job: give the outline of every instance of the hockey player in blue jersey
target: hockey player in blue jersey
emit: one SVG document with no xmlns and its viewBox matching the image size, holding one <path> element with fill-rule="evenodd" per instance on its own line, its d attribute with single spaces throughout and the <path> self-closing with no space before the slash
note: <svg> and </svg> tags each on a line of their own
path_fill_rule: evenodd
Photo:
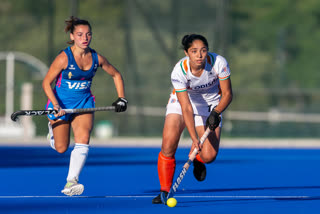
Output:
<svg viewBox="0 0 320 214">
<path fill-rule="evenodd" d="M 88 155 L 89 149 L 90 134 L 93 128 L 94 114 L 90 113 L 66 114 L 62 109 L 91 108 L 95 107 L 95 99 L 91 92 L 91 83 L 99 66 L 113 78 L 118 97 L 116 101 L 112 104 L 115 108 L 116 112 L 122 112 L 126 110 L 127 106 L 127 101 L 125 97 L 124 84 L 122 76 L 118 70 L 104 57 L 89 47 L 92 37 L 91 26 L 88 21 L 73 17 L 65 21 L 66 25 L 65 30 L 66 33 L 70 32 L 70 46 L 63 50 L 55 59 L 51 65 L 48 72 L 43 81 L 42 86 L 44 91 L 48 98 L 46 109 L 54 109 L 59 110 L 57 114 L 48 116 L 49 121 L 48 125 L 49 129 L 49 139 L 51 147 L 60 153 L 64 153 L 68 149 L 70 142 L 70 130 L 72 129 L 74 136 L 75 145 L 71 153 L 67 182 L 62 192 L 63 193 L 70 196 L 75 195 L 81 195 L 84 190 L 84 186 L 78 182 L 80 173 L 86 161 Z M 55 84 L 52 89 L 51 85 L 55 80 Z"/>
</svg>

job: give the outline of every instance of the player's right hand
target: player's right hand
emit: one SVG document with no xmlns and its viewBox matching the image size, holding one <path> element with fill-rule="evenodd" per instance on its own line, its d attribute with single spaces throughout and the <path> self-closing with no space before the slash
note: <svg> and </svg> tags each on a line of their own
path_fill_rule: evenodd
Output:
<svg viewBox="0 0 320 214">
<path fill-rule="evenodd" d="M 53 115 L 56 117 L 59 117 L 65 115 L 66 114 L 64 110 L 60 107 L 61 106 L 57 104 L 55 105 L 54 106 L 54 110 L 58 111 L 58 113 Z"/>
<path fill-rule="evenodd" d="M 191 148 L 189 153 L 189 157 L 190 156 L 194 149 L 195 148 L 197 148 L 198 151 L 202 151 L 201 150 L 202 145 L 200 148 L 200 141 L 198 140 L 194 140 L 192 143 Z"/>
</svg>

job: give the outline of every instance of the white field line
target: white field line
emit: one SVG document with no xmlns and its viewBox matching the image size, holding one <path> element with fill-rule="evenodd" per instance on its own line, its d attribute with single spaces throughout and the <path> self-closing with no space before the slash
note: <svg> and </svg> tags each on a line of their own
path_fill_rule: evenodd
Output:
<svg viewBox="0 0 320 214">
<path fill-rule="evenodd" d="M 225 198 L 232 199 L 305 199 L 315 197 L 315 196 L 292 195 L 292 196 L 288 195 L 282 196 L 273 195 L 257 196 L 252 195 L 252 196 L 248 195 L 244 195 L 226 196 L 197 196 L 188 195 L 184 196 L 175 196 L 175 198 L 204 198 L 225 199 Z M 112 195 L 108 196 L 0 196 L 0 199 L 14 199 L 33 198 L 152 198 L 155 196 L 145 195 L 133 195 L 131 196 Z"/>
</svg>

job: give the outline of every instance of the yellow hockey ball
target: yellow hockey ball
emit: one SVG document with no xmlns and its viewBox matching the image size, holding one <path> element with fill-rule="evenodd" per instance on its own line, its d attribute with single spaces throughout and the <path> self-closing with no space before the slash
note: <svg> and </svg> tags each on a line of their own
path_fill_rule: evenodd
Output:
<svg viewBox="0 0 320 214">
<path fill-rule="evenodd" d="M 169 198 L 167 201 L 167 206 L 171 207 L 175 207 L 177 204 L 177 200 L 174 198 Z"/>
</svg>

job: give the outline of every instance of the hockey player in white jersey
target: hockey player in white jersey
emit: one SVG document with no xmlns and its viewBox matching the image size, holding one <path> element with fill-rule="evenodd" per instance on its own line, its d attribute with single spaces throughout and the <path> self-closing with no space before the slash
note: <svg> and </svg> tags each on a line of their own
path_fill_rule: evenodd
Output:
<svg viewBox="0 0 320 214">
<path fill-rule="evenodd" d="M 167 195 L 171 187 L 176 166 L 175 153 L 183 130 L 186 126 L 192 141 L 191 152 L 195 147 L 200 150 L 193 162 L 194 167 L 193 174 L 198 181 L 203 181 L 206 176 L 206 169 L 205 165 L 214 161 L 218 154 L 222 122 L 221 121 L 221 113 L 228 107 L 232 100 L 232 91 L 229 65 L 225 58 L 215 53 L 209 52 L 209 47 L 206 38 L 201 35 L 193 34 L 183 36 L 182 43 L 186 57 L 180 60 L 175 66 L 171 74 L 171 81 L 174 89 L 171 94 L 167 107 L 165 122 L 163 132 L 162 146 L 158 158 L 158 173 L 160 184 L 160 193 Z M 199 138 L 204 134 L 206 127 L 209 127 L 212 131 L 200 149 L 199 147 Z M 155 204 L 162 204 L 160 194 L 151 201 Z"/>
</svg>

